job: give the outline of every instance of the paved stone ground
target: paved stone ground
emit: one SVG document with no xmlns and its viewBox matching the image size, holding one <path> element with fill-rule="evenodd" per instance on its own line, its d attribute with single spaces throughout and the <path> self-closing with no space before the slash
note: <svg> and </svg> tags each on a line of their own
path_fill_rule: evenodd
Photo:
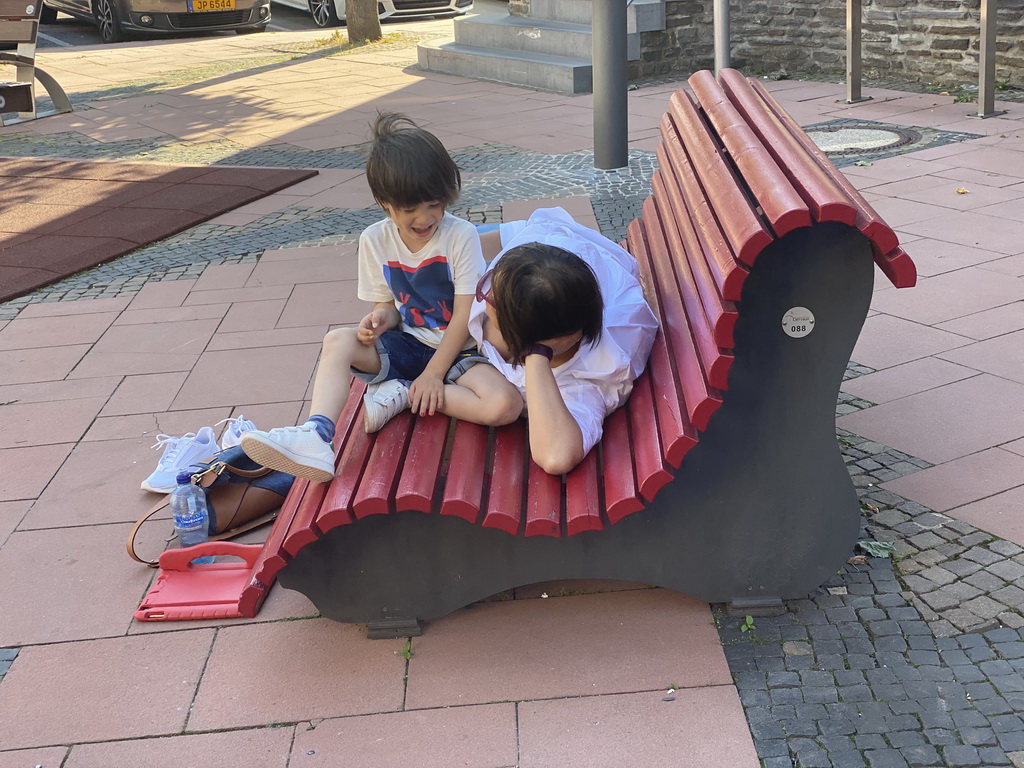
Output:
<svg viewBox="0 0 1024 768">
<path fill-rule="evenodd" d="M 1024 549 L 880 488 L 880 484 L 930 466 L 926 462 L 842 430 L 836 436 L 863 505 L 862 539 L 892 543 L 892 558 L 857 556 L 827 584 L 804 599 L 788 601 L 783 616 L 755 618 L 753 628 L 741 632 L 741 620 L 717 610 L 720 633 L 764 768 L 791 766 L 1019 766 L 1024 762 Z M 0 306 L 0 319 L 13 318 L 28 303 L 126 295 L 150 281 L 196 278 L 207 265 L 255 261 L 265 248 L 316 246 L 354 241 L 363 227 L 380 217 L 379 210 L 290 207 L 240 227 L 206 224 Z M 595 171 L 590 152 L 548 155 L 490 143 L 452 153 L 469 177 L 455 214 L 476 222 L 496 221 L 501 213 L 496 201 L 589 195 L 603 233 L 620 240 L 648 191 L 656 160 L 651 152 L 631 150 L 629 169 L 611 172 Z M 316 152 L 294 147 L 245 148 L 228 141 L 189 145 L 147 139 L 103 144 L 73 134 L 5 136 L 2 154 L 134 161 L 330 168 L 361 168 L 362 146 Z M 841 393 L 836 414 L 872 407 L 870 402 Z M 966 134 L 933 135 L 923 145 L 900 148 L 899 153 L 970 137 Z M 17 649 L 0 650 L 0 679 L 17 654 Z M 851 363 L 847 378 L 870 373 L 871 369 Z"/>
</svg>

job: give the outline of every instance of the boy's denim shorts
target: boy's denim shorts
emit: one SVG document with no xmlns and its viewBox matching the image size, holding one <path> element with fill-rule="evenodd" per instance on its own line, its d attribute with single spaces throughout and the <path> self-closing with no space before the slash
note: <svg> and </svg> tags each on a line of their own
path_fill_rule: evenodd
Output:
<svg viewBox="0 0 1024 768">
<path fill-rule="evenodd" d="M 354 368 L 351 369 L 354 376 L 369 384 L 379 383 L 393 379 L 402 380 L 408 384 L 422 374 L 436 350 L 410 334 L 399 331 L 390 330 L 384 332 L 376 341 L 376 348 L 381 360 L 381 370 L 375 374 L 362 372 Z M 445 383 L 452 384 L 477 363 L 489 363 L 487 359 L 474 347 L 461 351 L 444 378 Z"/>
</svg>

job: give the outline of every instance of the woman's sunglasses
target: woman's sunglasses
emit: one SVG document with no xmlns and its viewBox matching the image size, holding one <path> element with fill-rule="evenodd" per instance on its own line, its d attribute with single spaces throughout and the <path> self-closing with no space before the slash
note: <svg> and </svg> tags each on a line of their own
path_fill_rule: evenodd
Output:
<svg viewBox="0 0 1024 768">
<path fill-rule="evenodd" d="M 484 272 L 479 281 L 476 288 L 475 296 L 478 301 L 484 302 L 495 308 L 494 300 L 491 297 L 491 287 L 493 272 L 493 268 Z"/>
</svg>

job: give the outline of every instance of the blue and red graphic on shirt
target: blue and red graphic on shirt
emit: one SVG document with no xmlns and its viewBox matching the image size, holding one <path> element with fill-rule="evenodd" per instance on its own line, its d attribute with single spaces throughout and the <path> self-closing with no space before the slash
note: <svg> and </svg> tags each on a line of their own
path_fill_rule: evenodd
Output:
<svg viewBox="0 0 1024 768">
<path fill-rule="evenodd" d="M 415 268 L 396 262 L 388 262 L 384 267 L 384 276 L 392 294 L 401 304 L 400 310 L 404 323 L 409 326 L 446 329 L 451 318 L 454 299 L 454 287 L 446 258 L 439 255 L 423 261 Z"/>
</svg>

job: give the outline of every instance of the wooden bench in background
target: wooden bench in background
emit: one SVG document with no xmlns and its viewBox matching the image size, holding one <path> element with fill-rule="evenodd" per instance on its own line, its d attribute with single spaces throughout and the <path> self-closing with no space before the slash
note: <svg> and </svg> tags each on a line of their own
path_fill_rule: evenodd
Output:
<svg viewBox="0 0 1024 768">
<path fill-rule="evenodd" d="M 629 226 L 626 247 L 638 260 L 647 297 L 662 322 L 649 363 L 626 406 L 607 417 L 604 440 L 564 478 L 546 475 L 529 459 L 526 422 L 491 430 L 441 417 L 417 418 L 406 411 L 373 436 L 362 431 L 362 386 L 357 384 L 338 423 L 338 476 L 328 485 L 298 481 L 251 567 L 240 605 L 243 615 L 253 615 L 274 579 L 307 595 L 326 618 L 368 624 L 371 637 L 417 635 L 424 621 L 521 584 L 571 578 L 620 579 L 667 587 L 750 614 L 778 610 L 782 599 L 807 595 L 846 562 L 858 532 L 859 504 L 835 438 L 835 404 L 843 374 L 869 307 L 875 263 L 898 288 L 915 284 L 915 268 L 894 234 L 757 81 L 727 69 L 717 82 L 708 71 L 689 78 L 692 94 L 675 92 L 661 124 L 660 165 L 640 217 Z"/>
<path fill-rule="evenodd" d="M 0 82 L 0 126 L 54 114 L 72 112 L 72 106 L 65 92 L 53 77 L 35 66 L 35 53 L 39 19 L 42 8 L 42 0 L 0 0 L 0 44 L 16 44 L 16 52 L 0 51 L 0 64 L 10 64 L 15 66 L 15 80 L 10 82 Z M 42 84 L 53 104 L 53 109 L 44 113 L 37 112 L 34 85 L 37 80 Z M 3 120 L 3 114 L 15 114 L 14 118 Z"/>
</svg>

